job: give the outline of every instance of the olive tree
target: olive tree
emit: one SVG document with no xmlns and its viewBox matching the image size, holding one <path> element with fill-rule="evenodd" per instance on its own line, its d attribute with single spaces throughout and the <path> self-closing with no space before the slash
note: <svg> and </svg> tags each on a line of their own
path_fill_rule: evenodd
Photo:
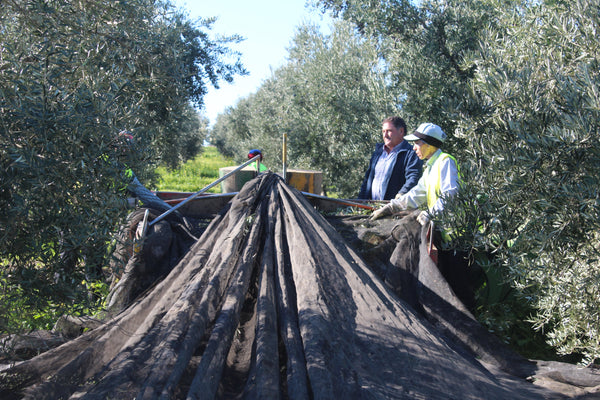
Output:
<svg viewBox="0 0 600 400">
<path fill-rule="evenodd" d="M 458 111 L 479 114 L 478 104 L 468 101 L 469 84 L 474 76 L 476 66 L 466 58 L 477 46 L 482 37 L 483 28 L 494 23 L 495 10 L 485 1 L 478 2 L 461 0 L 427 1 L 414 2 L 407 0 L 383 1 L 345 0 L 321 0 L 316 2 L 324 10 L 329 10 L 335 15 L 353 23 L 357 30 L 365 36 L 386 44 L 386 50 L 381 53 L 390 74 L 390 83 L 400 100 L 400 107 L 409 124 L 416 126 L 423 122 L 434 122 L 449 133 L 452 139 Z"/>
<path fill-rule="evenodd" d="M 322 0 L 317 3 L 350 21 L 365 35 L 394 43 L 391 52 L 386 53 L 395 85 L 402 93 L 402 108 L 408 119 L 429 120 L 442 126 L 451 137 L 452 153 L 458 157 L 465 184 L 461 193 L 440 222 L 451 225 L 461 234 L 452 244 L 466 250 L 487 252 L 495 263 L 488 265 L 490 273 L 509 280 L 520 296 L 513 306 L 527 304 L 534 307 L 531 324 L 547 334 L 548 342 L 563 354 L 582 354 L 586 363 L 599 356 L 597 336 L 600 325 L 600 312 L 598 308 L 598 176 L 598 59 L 597 54 L 598 4 L 593 1 L 485 1 L 455 0 L 412 2 L 406 1 Z M 529 314 L 506 312 L 495 322 L 494 330 L 529 318 Z"/>
<path fill-rule="evenodd" d="M 529 299 L 538 311 L 532 318 L 535 328 L 546 331 L 550 343 L 562 354 L 582 354 L 587 364 L 599 357 L 600 306 L 598 302 L 600 275 L 599 249 L 600 213 L 600 146 L 597 139 L 600 132 L 599 61 L 600 48 L 596 36 L 600 21 L 598 2 L 583 0 L 572 2 L 549 2 L 505 9 L 497 15 L 504 29 L 491 28 L 485 32 L 488 38 L 471 60 L 477 64 L 477 74 L 472 83 L 473 96 L 487 111 L 481 118 L 466 118 L 460 122 L 458 132 L 468 144 L 470 169 L 475 171 L 470 191 L 488 193 L 483 211 L 499 223 L 490 224 L 489 247 L 497 249 L 505 269 L 525 298 Z"/>
<path fill-rule="evenodd" d="M 190 21 L 167 2 L 136 0 L 126 2 L 92 1 L 73 2 L 29 0 L 3 0 L 0 18 L 0 186 L 0 229 L 2 278 L 19 285 L 31 299 L 63 305 L 72 303 L 98 275 L 105 263 L 106 249 L 112 233 L 126 211 L 126 168 L 132 169 L 141 179 L 148 178 L 157 162 L 172 163 L 191 156 L 182 146 L 202 144 L 201 124 L 191 105 L 200 105 L 209 84 L 217 85 L 220 79 L 228 80 L 243 70 L 238 60 L 228 61 L 231 54 L 226 45 L 238 37 L 212 39 L 208 34 L 213 20 Z M 118 133 L 125 129 L 133 134 L 134 142 L 124 146 Z M 9 289 L 8 296 L 19 292 Z"/>
<path fill-rule="evenodd" d="M 249 109 L 244 114 L 244 122 L 235 122 L 233 118 L 238 112 L 230 110 L 230 123 L 241 129 L 241 133 L 235 134 L 236 146 L 244 151 L 251 148 L 261 148 L 265 156 L 265 163 L 274 170 L 281 170 L 282 161 L 283 135 L 287 136 L 287 168 L 302 168 L 322 170 L 326 190 L 347 197 L 356 196 L 370 155 L 376 142 L 381 140 L 381 120 L 397 110 L 398 99 L 388 90 L 385 70 L 380 62 L 379 49 L 375 42 L 361 38 L 347 23 L 337 23 L 330 34 L 322 34 L 315 26 L 307 25 L 299 27 L 290 46 L 286 63 L 274 72 L 270 79 L 266 80 L 256 93 L 237 106 Z M 246 155 L 238 152 L 240 158 Z"/>
<path fill-rule="evenodd" d="M 240 144 L 241 140 L 247 140 L 250 136 L 247 124 L 251 117 L 250 112 L 250 106 L 252 103 L 253 96 L 252 94 L 244 98 L 240 99 L 235 106 L 227 107 L 224 112 L 218 115 L 214 127 L 210 130 L 209 139 L 210 143 L 217 147 L 220 153 L 226 157 L 243 156 L 243 152 L 250 149 L 241 149 Z"/>
</svg>

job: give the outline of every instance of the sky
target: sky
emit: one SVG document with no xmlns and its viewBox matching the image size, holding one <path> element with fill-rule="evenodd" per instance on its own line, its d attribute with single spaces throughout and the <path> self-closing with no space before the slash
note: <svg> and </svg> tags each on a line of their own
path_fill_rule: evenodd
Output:
<svg viewBox="0 0 600 400">
<path fill-rule="evenodd" d="M 217 115 L 222 112 L 229 106 L 235 106 L 238 100 L 256 92 L 264 80 L 270 77 L 272 72 L 285 63 L 288 49 L 298 26 L 306 21 L 321 25 L 325 33 L 331 25 L 331 19 L 313 8 L 305 6 L 307 0 L 172 0 L 176 6 L 187 11 L 191 20 L 199 18 L 218 17 L 211 31 L 211 35 L 241 35 L 245 40 L 238 44 L 228 46 L 241 53 L 241 62 L 250 74 L 243 76 L 236 76 L 232 85 L 221 81 L 219 89 L 215 89 L 210 85 L 209 93 L 205 96 L 203 114 L 209 118 L 211 127 L 215 122 Z"/>
</svg>

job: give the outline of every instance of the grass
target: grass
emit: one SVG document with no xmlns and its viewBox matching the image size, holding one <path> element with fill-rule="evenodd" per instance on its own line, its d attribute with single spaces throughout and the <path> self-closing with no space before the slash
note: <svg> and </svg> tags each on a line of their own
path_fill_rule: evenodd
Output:
<svg viewBox="0 0 600 400">
<path fill-rule="evenodd" d="M 156 168 L 160 178 L 157 185 L 157 191 L 169 191 L 196 192 L 212 183 L 219 178 L 219 168 L 235 165 L 232 159 L 222 156 L 214 146 L 206 146 L 201 154 L 194 159 L 187 162 L 179 168 L 175 170 L 169 170 L 163 167 Z M 220 184 L 208 190 L 209 193 L 220 193 L 221 189 Z"/>
</svg>

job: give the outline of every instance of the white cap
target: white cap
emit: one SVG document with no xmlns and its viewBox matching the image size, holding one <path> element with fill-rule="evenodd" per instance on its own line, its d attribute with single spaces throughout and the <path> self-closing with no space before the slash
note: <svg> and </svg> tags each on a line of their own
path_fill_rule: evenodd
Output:
<svg viewBox="0 0 600 400">
<path fill-rule="evenodd" d="M 436 147 L 440 147 L 447 138 L 447 136 L 440 127 L 434 124 L 430 123 L 423 123 L 411 134 L 404 137 L 405 140 L 410 141 L 416 141 L 420 139 L 427 143 Z"/>
</svg>

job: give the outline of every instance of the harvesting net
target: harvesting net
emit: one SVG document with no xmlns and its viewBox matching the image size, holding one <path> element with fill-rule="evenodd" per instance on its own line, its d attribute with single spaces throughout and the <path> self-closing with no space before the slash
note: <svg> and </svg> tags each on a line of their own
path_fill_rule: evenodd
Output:
<svg viewBox="0 0 600 400">
<path fill-rule="evenodd" d="M 283 399 L 514 399 L 565 398 L 559 392 L 532 384 L 524 378 L 561 370 L 562 365 L 529 361 L 511 352 L 480 326 L 461 303 L 425 251 L 422 228 L 412 217 L 393 222 L 395 232 L 385 244 L 392 254 L 380 271 L 395 287 L 386 284 L 297 190 L 286 186 L 278 176 L 267 172 L 250 182 L 212 222 L 170 273 L 102 325 L 60 346 L 0 373 L 0 397 L 46 399 L 70 398 L 85 399 L 223 398 Z M 593 370 L 577 376 L 588 385 L 600 383 Z"/>
</svg>

